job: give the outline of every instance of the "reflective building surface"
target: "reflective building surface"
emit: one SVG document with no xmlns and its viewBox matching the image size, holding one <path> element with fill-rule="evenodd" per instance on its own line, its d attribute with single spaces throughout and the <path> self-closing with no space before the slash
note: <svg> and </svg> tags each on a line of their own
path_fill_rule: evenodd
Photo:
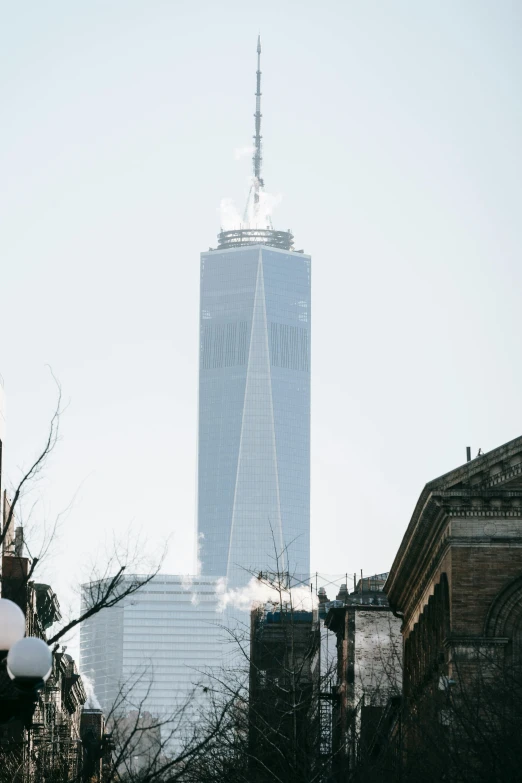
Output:
<svg viewBox="0 0 522 783">
<path fill-rule="evenodd" d="M 222 659 L 222 634 L 220 628 L 222 616 L 218 611 L 218 597 L 216 593 L 216 580 L 200 577 L 186 577 L 158 574 L 148 584 L 113 607 L 93 615 L 80 625 L 80 670 L 92 683 L 95 694 L 107 716 L 119 701 L 119 711 L 127 712 L 130 704 L 139 706 L 154 717 L 164 718 L 173 714 L 184 702 L 192 691 L 194 684 L 201 682 L 203 670 L 221 665 Z M 82 586 L 82 611 L 87 608 L 89 598 L 98 582 Z M 135 578 L 129 575 L 122 584 L 123 591 Z M 122 689 L 129 694 L 129 701 L 122 700 Z"/>
<path fill-rule="evenodd" d="M 203 575 L 228 577 L 229 588 L 247 583 L 253 571 L 288 571 L 298 577 L 309 574 L 310 475 L 310 257 L 300 252 L 260 244 L 210 251 L 201 255 L 198 498 L 199 559 Z"/>
</svg>

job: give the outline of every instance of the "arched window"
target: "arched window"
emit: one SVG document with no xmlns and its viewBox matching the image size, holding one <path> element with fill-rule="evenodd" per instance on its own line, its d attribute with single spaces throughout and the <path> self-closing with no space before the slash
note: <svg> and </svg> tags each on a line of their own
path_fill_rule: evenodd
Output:
<svg viewBox="0 0 522 783">
<path fill-rule="evenodd" d="M 515 579 L 497 595 L 492 603 L 485 622 L 484 633 L 486 638 L 507 639 L 506 652 L 509 661 L 515 666 L 522 668 L 522 575 Z"/>
</svg>

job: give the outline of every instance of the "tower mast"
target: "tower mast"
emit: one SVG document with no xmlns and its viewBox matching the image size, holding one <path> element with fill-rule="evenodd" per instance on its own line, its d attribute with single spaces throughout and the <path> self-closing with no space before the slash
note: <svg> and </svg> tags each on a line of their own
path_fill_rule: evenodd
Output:
<svg viewBox="0 0 522 783">
<path fill-rule="evenodd" d="M 261 77 L 261 69 L 260 65 L 261 49 L 260 35 L 258 35 L 257 50 L 257 79 L 256 102 L 255 127 L 253 165 L 254 181 L 254 215 L 257 216 L 257 206 L 259 203 L 259 193 L 264 184 L 261 174 L 262 155 L 261 148 Z"/>
<path fill-rule="evenodd" d="M 221 230 L 218 236 L 218 250 L 261 244 L 289 251 L 293 250 L 293 234 L 289 231 L 280 231 L 274 230 L 270 213 L 269 205 L 261 204 L 261 192 L 264 188 L 264 181 L 262 177 L 261 92 L 261 46 L 260 35 L 258 35 L 257 46 L 257 63 L 255 128 L 253 156 L 252 158 L 253 172 L 241 223 L 233 229 Z"/>
</svg>

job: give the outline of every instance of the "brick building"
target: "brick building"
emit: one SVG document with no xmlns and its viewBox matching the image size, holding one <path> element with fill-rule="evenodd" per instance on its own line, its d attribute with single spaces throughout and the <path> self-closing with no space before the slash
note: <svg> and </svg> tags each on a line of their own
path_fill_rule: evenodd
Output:
<svg viewBox="0 0 522 783">
<path fill-rule="evenodd" d="M 385 585 L 391 608 L 403 619 L 404 677 L 402 720 L 402 756 L 410 779 L 498 780 L 518 779 L 521 760 L 519 737 L 522 713 L 521 685 L 522 643 L 522 436 L 486 454 L 481 455 L 424 486 Z"/>
<path fill-rule="evenodd" d="M 97 707 L 90 706 L 88 701 L 81 712 L 80 733 L 83 749 L 83 758 L 82 779 L 83 783 L 101 783 L 105 780 L 110 780 L 113 771 L 112 758 L 111 754 L 114 749 L 112 741 L 112 735 L 106 731 L 106 723 L 103 711 Z"/>
<path fill-rule="evenodd" d="M 350 595 L 343 584 L 336 601 L 330 602 L 325 622 L 328 629 L 337 635 L 337 682 L 333 713 L 333 779 L 338 781 L 366 779 L 372 757 L 380 752 L 378 734 L 381 717 L 390 700 L 401 693 L 402 659 L 401 621 L 392 614 L 383 589 L 387 573 L 359 580 L 354 591 Z"/>
<path fill-rule="evenodd" d="M 282 606 L 269 604 L 251 612 L 249 712 L 249 752 L 251 781 L 257 783 L 282 779 L 287 783 L 300 783 L 316 778 L 319 749 L 320 648 L 321 636 L 317 611 L 298 611 Z"/>
<path fill-rule="evenodd" d="M 0 669 L 0 695 L 5 714 L 0 719 L 0 754 L 2 770 L 10 781 L 15 769 L 20 771 L 12 779 L 18 781 L 46 780 L 45 774 L 57 782 L 78 778 L 81 773 L 83 756 L 80 733 L 81 712 L 86 696 L 82 682 L 72 658 L 63 651 L 54 651 L 52 672 L 38 698 L 29 729 L 26 724 L 27 718 L 21 713 L 8 717 L 21 706 L 20 696 L 8 677 L 5 668 Z M 15 537 L 6 536 L 7 546 L 2 558 L 1 596 L 18 604 L 26 616 L 26 635 L 46 639 L 46 631 L 61 618 L 58 600 L 49 585 L 33 582 L 30 578 L 31 562 L 21 554 L 22 528 L 17 528 Z M 10 550 L 13 540 L 18 543 Z"/>
<path fill-rule="evenodd" d="M 4 660 L 0 669 L 0 781 L 7 783 L 34 783 L 38 782 L 67 783 L 74 780 L 78 783 L 102 783 L 104 776 L 103 764 L 109 762 L 111 745 L 105 731 L 104 718 L 100 710 L 83 710 L 86 694 L 81 676 L 72 657 L 62 648 L 53 650 L 51 675 L 37 696 L 33 712 L 8 677 Z M 14 528 L 14 515 L 10 514 L 10 504 L 4 496 L 2 530 L 4 537 L 2 543 L 0 596 L 16 603 L 24 613 L 26 620 L 26 635 L 46 640 L 47 631 L 61 619 L 60 606 L 56 595 L 49 585 L 31 580 L 31 560 L 23 554 L 23 527 Z"/>
</svg>

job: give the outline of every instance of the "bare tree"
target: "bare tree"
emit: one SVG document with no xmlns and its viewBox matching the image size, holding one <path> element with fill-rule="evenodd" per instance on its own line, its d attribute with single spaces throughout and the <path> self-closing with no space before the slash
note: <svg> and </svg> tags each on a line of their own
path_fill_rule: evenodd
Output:
<svg viewBox="0 0 522 783">
<path fill-rule="evenodd" d="M 522 726 L 522 670 L 520 664 L 503 645 L 484 645 L 483 639 L 474 643 L 468 642 L 465 650 L 454 650 L 451 659 L 451 677 L 442 669 L 428 682 L 422 692 L 409 694 L 404 699 L 401 712 L 403 773 L 404 780 L 414 780 L 421 769 L 426 780 L 446 779 L 463 783 L 502 783 L 519 779 L 522 766 L 522 750 L 519 739 Z"/>
<path fill-rule="evenodd" d="M 231 645 L 232 666 L 209 673 L 212 709 L 208 711 L 204 725 L 207 732 L 216 723 L 216 715 L 222 716 L 218 706 L 227 703 L 226 719 L 220 724 L 220 731 L 206 748 L 205 753 L 181 779 L 187 783 L 264 783 L 269 780 L 284 783 L 318 783 L 327 779 L 331 761 L 320 753 L 320 714 L 323 680 L 329 680 L 331 674 L 320 671 L 320 628 L 317 614 L 306 588 L 295 589 L 288 574 L 281 571 L 257 575 L 257 583 L 265 588 L 266 602 L 252 609 L 248 623 L 226 629 Z M 306 608 L 300 603 L 306 593 Z"/>
<path fill-rule="evenodd" d="M 151 682 L 143 696 L 137 702 L 134 695 L 138 681 L 145 675 L 142 671 L 133 679 L 121 685 L 107 718 L 107 726 L 110 731 L 112 751 L 110 761 L 106 765 L 104 783 L 119 781 L 127 783 L 166 783 L 187 779 L 193 769 L 200 763 L 202 758 L 224 733 L 232 703 L 228 698 L 218 705 L 207 699 L 203 701 L 197 699 L 198 686 L 179 705 L 173 705 L 170 712 L 159 717 L 150 713 L 147 706 Z M 210 722 L 205 718 L 210 707 L 215 720 Z"/>
<path fill-rule="evenodd" d="M 27 634 L 42 638 L 53 650 L 53 666 L 56 671 L 58 661 L 64 661 L 60 643 L 79 625 L 102 610 L 114 607 L 152 580 L 160 568 L 162 558 L 143 576 L 126 577 L 128 571 L 134 571 L 137 563 L 136 552 L 116 544 L 101 570 L 96 571 L 86 594 L 80 611 L 60 624 L 60 614 L 56 597 L 48 586 L 36 582 L 38 568 L 53 544 L 63 513 L 40 535 L 41 545 L 38 556 L 31 556 L 32 544 L 23 534 L 22 500 L 38 487 L 49 458 L 58 442 L 60 419 L 63 410 L 61 387 L 55 379 L 58 391 L 56 404 L 42 449 L 24 472 L 12 492 L 12 499 L 5 502 L 3 518 L 0 522 L 0 549 L 2 553 L 2 567 L 0 571 L 1 596 L 17 603 L 25 613 Z M 54 670 L 48 684 L 37 700 L 36 714 L 41 714 L 45 731 L 26 730 L 22 724 L 6 724 L 5 731 L 0 725 L 0 780 L 65 781 L 76 774 L 73 753 L 66 749 L 67 742 L 79 742 L 78 726 L 73 732 L 70 720 L 70 738 L 65 737 L 65 726 L 56 722 L 62 717 L 51 717 L 51 709 L 56 709 L 56 700 L 48 699 L 49 692 L 60 686 Z M 0 661 L 0 699 L 10 699 L 10 704 L 16 705 L 17 698 L 6 672 L 6 658 Z M 52 756 L 52 764 L 46 764 L 45 759 Z M 82 694 L 74 719 L 78 717 Z M 50 730 L 54 735 L 45 740 Z M 43 616 L 40 604 L 45 604 Z"/>
<path fill-rule="evenodd" d="M 447 663 L 425 672 L 425 678 L 420 687 L 409 688 L 403 695 L 391 695 L 369 737 L 362 738 L 356 718 L 371 695 L 363 693 L 350 718 L 355 746 L 359 751 L 352 756 L 353 763 L 342 769 L 335 781 L 359 783 L 408 783 L 450 781 L 454 783 L 508 783 L 519 780 L 522 767 L 522 749 L 519 739 L 522 726 L 522 670 L 520 665 L 502 645 L 484 645 L 484 639 L 473 643 L 468 640 L 465 651 L 454 651 L 451 660 L 451 678 L 447 672 Z M 392 669 L 392 660 L 384 661 L 386 668 Z"/>
</svg>

